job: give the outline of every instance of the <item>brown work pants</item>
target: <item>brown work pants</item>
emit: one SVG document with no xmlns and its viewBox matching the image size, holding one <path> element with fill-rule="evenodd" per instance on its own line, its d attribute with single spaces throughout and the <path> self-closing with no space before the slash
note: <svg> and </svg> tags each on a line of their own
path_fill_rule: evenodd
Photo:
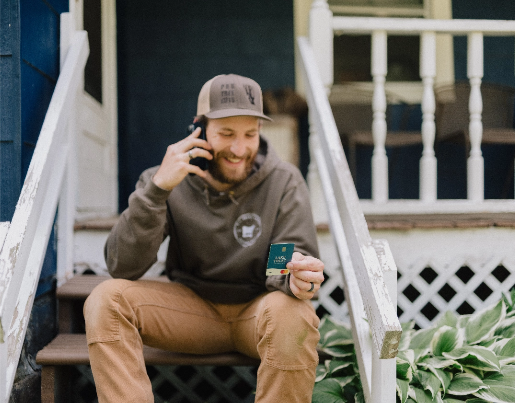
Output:
<svg viewBox="0 0 515 403">
<path fill-rule="evenodd" d="M 147 403 L 154 402 L 150 380 L 147 375 L 142 350 L 143 344 L 175 352 L 202 354 L 209 354 L 236 351 L 261 360 L 257 376 L 256 402 L 311 402 L 311 398 L 318 358 L 316 347 L 319 338 L 318 327 L 319 321 L 309 301 L 303 301 L 286 295 L 279 291 L 266 293 L 245 304 L 217 304 L 204 300 L 186 286 L 176 283 L 145 280 L 132 281 L 120 279 L 110 279 L 97 286 L 85 303 L 84 312 L 91 365 L 100 403 L 130 402 Z"/>
</svg>

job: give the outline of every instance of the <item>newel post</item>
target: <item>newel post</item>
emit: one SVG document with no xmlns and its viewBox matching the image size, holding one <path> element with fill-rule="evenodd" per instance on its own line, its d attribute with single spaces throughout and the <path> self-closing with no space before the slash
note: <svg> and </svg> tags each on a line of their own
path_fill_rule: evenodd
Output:
<svg viewBox="0 0 515 403">
<path fill-rule="evenodd" d="M 332 14 L 326 0 L 314 0 L 309 15 L 309 38 L 315 57 L 322 81 L 328 94 L 333 84 L 334 70 L 333 61 L 333 39 Z"/>
<path fill-rule="evenodd" d="M 469 135 L 471 148 L 469 157 L 467 163 L 467 181 L 468 199 L 472 201 L 484 201 L 484 162 L 481 149 L 482 134 L 483 130 L 482 121 L 482 111 L 483 105 L 480 87 L 483 74 L 483 34 L 480 32 L 473 32 L 468 35 L 468 56 L 467 75 L 469 79 L 471 88 L 469 102 L 470 121 L 469 124 Z"/>
<path fill-rule="evenodd" d="M 385 78 L 387 73 L 387 35 L 386 31 L 374 31 L 372 34 L 372 62 L 371 69 L 374 85 L 373 100 L 372 104 L 373 112 L 373 116 L 372 131 L 374 144 L 374 148 L 372 160 L 372 198 L 374 202 L 383 203 L 387 202 L 388 198 L 388 162 L 386 154 L 385 145 L 387 131 L 386 116 Z"/>
</svg>

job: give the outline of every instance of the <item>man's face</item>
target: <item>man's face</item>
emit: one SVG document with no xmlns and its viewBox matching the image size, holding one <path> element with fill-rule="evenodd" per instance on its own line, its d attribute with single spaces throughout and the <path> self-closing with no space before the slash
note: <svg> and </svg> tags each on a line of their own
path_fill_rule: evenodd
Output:
<svg viewBox="0 0 515 403">
<path fill-rule="evenodd" d="M 246 179 L 250 173 L 259 147 L 259 136 L 260 122 L 259 118 L 250 116 L 236 116 L 227 118 L 213 119 L 209 119 L 206 129 L 206 134 L 207 140 L 213 148 L 212 153 L 214 158 L 209 163 L 209 173 L 211 177 L 223 185 L 234 185 L 239 183 Z"/>
</svg>

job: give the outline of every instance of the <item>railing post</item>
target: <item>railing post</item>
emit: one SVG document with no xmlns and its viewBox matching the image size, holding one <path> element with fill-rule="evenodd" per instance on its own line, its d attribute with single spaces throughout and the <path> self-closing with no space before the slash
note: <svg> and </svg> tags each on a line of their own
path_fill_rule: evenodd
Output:
<svg viewBox="0 0 515 403">
<path fill-rule="evenodd" d="M 386 31 L 374 31 L 372 34 L 372 62 L 371 69 L 374 85 L 374 89 L 372 106 L 373 110 L 373 118 L 372 131 L 374 143 L 374 148 L 372 160 L 372 199 L 378 203 L 385 203 L 388 199 L 388 162 L 386 154 L 385 145 L 387 129 L 386 120 L 386 108 L 385 79 L 387 72 L 387 35 Z"/>
<path fill-rule="evenodd" d="M 332 14 L 326 0 L 314 0 L 309 15 L 309 38 L 316 60 L 322 81 L 328 94 L 333 84 L 334 71 L 333 60 L 333 39 L 334 37 L 332 23 Z"/>
<path fill-rule="evenodd" d="M 484 162 L 481 149 L 482 131 L 483 131 L 482 120 L 482 99 L 480 87 L 483 74 L 483 34 L 480 32 L 473 32 L 468 35 L 468 58 L 467 73 L 470 83 L 470 89 L 469 110 L 470 114 L 469 135 L 471 148 L 469 157 L 467 163 L 467 180 L 468 200 L 480 202 L 484 200 Z"/>
<path fill-rule="evenodd" d="M 422 104 L 423 119 L 422 126 L 423 153 L 420 162 L 420 199 L 424 202 L 434 202 L 437 197 L 437 163 L 434 150 L 435 130 L 435 99 L 433 86 L 436 73 L 436 36 L 435 32 L 424 32 L 421 36 L 420 73 L 424 85 Z"/>
<path fill-rule="evenodd" d="M 316 138 L 317 134 L 315 125 L 314 124 L 313 113 L 310 109 L 309 114 L 309 120 L 310 124 L 309 129 L 310 133 L 309 138 L 309 142 L 310 162 L 308 170 L 307 181 L 310 194 L 310 198 L 314 220 L 315 224 L 324 224 L 328 223 L 328 214 L 324 197 L 322 184 L 314 153 L 317 148 L 318 139 Z"/>
<path fill-rule="evenodd" d="M 77 181 L 76 168 L 75 137 L 77 125 L 76 126 L 75 111 L 79 94 L 82 90 L 82 86 L 80 84 L 76 94 L 73 100 L 72 112 L 64 128 L 65 134 L 63 138 L 68 147 L 67 159 L 59 201 L 57 223 L 57 286 L 61 285 L 66 280 L 73 275 L 73 250 L 74 246 L 73 241 L 74 230 L 76 185 Z M 60 65 L 62 70 L 72 38 L 75 32 L 75 27 L 73 16 L 69 13 L 62 13 L 61 18 L 60 55 Z"/>
<path fill-rule="evenodd" d="M 372 372 L 371 399 L 372 403 L 395 403 L 396 399 L 396 359 L 380 359 L 376 348 L 372 348 Z M 393 307 L 397 310 L 397 269 L 394 259 L 387 241 L 383 239 L 377 239 L 372 241 L 375 249 L 382 269 L 384 283 L 388 291 Z"/>
</svg>

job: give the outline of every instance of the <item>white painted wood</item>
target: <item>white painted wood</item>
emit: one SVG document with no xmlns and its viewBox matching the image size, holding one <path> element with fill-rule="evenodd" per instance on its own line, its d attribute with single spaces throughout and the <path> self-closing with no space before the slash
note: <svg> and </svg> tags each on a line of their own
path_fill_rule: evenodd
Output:
<svg viewBox="0 0 515 403">
<path fill-rule="evenodd" d="M 380 359 L 375 350 L 373 350 L 372 361 L 373 359 L 372 372 L 372 376 L 371 401 L 375 403 L 395 403 L 396 399 L 396 358 L 384 359 Z M 383 279 L 389 294 L 393 306 L 397 308 L 397 268 L 387 240 L 383 239 L 374 239 L 373 244 L 383 271 Z"/>
<path fill-rule="evenodd" d="M 67 155 L 66 168 L 64 175 L 61 194 L 59 201 L 56 233 L 57 239 L 57 286 L 62 285 L 65 281 L 73 276 L 73 240 L 74 232 L 77 174 L 75 141 L 77 128 L 75 113 L 77 108 L 72 108 L 69 119 L 64 128 L 66 132 L 65 141 L 68 145 L 69 151 Z M 62 72 L 72 39 L 76 31 L 74 25 L 73 16 L 69 13 L 61 13 L 60 50 L 60 66 Z M 80 89 L 78 87 L 74 99 L 78 98 Z"/>
<path fill-rule="evenodd" d="M 364 319 L 366 315 L 355 272 L 343 226 L 338 210 L 338 205 L 335 198 L 334 191 L 332 187 L 330 176 L 325 163 L 325 159 L 319 143 L 318 135 L 315 133 L 311 133 L 310 140 L 310 151 L 314 161 L 320 166 L 319 176 L 327 210 L 330 216 L 329 223 L 335 247 L 341 263 L 341 268 L 343 275 L 343 286 L 345 293 L 351 324 L 356 354 L 365 401 L 370 402 L 372 379 L 372 357 L 374 348 L 370 335 L 370 328 L 368 323 Z"/>
<path fill-rule="evenodd" d="M 468 35 L 468 55 L 467 74 L 470 81 L 471 90 L 469 102 L 470 120 L 469 127 L 470 151 L 470 155 L 467 162 L 467 187 L 468 199 L 475 201 L 482 201 L 484 198 L 484 163 L 481 148 L 481 144 L 483 128 L 481 118 L 483 105 L 480 87 L 483 74 L 483 36 L 481 32 L 473 32 Z"/>
<path fill-rule="evenodd" d="M 367 227 L 352 180 L 324 87 L 319 75 L 314 55 L 309 44 L 305 38 L 298 38 L 298 45 L 307 89 L 309 107 L 315 120 L 310 123 L 316 126 L 324 156 L 323 160 L 329 173 L 339 213 L 347 239 L 349 250 L 370 326 L 375 347 L 380 351 L 380 357 L 385 358 L 395 357 L 396 352 L 394 348 L 400 340 L 401 328 L 390 300 L 382 278 L 382 272 L 377 255 L 373 247 Z M 316 160 L 319 171 L 321 161 Z"/>
<path fill-rule="evenodd" d="M 423 82 L 424 90 L 421 108 L 422 108 L 423 118 L 422 127 L 423 153 L 420 162 L 420 199 L 424 202 L 434 202 L 437 197 L 437 163 L 434 150 L 435 130 L 435 99 L 433 87 L 436 74 L 436 34 L 433 32 L 424 32 L 421 36 L 420 73 Z"/>
<path fill-rule="evenodd" d="M 73 105 L 89 51 L 86 32 L 75 32 L 66 59 L 55 88 L 28 171 L 12 221 L 0 254 L 0 389 L 0 403 L 8 401 L 28 322 L 36 289 L 54 218 L 66 165 L 69 148 L 66 138 L 66 124 L 71 115 Z"/>
<path fill-rule="evenodd" d="M 316 128 L 314 125 L 310 125 L 309 129 L 310 133 L 309 142 L 310 142 L 310 162 L 308 169 L 307 181 L 310 194 L 310 201 L 312 208 L 313 217 L 315 225 L 328 223 L 329 217 L 324 197 L 323 188 L 318 170 L 315 156 L 313 152 L 315 145 L 312 145 L 311 143 L 317 137 Z M 310 110 L 309 112 L 310 122 L 315 118 L 311 116 L 312 112 Z"/>
<path fill-rule="evenodd" d="M 10 222 L 0 222 L 0 251 L 1 251 L 10 225 Z"/>
<path fill-rule="evenodd" d="M 313 47 L 316 56 L 316 60 L 321 76 L 322 81 L 325 87 L 327 92 L 329 92 L 334 80 L 333 45 L 332 14 L 326 0 L 314 0 L 309 15 L 309 40 Z"/>
<path fill-rule="evenodd" d="M 117 112 L 116 11 L 116 1 L 102 0 L 102 103 L 100 103 L 84 91 L 77 108 L 78 126 L 77 147 L 80 151 L 77 156 L 78 174 L 77 207 L 77 220 L 103 217 L 108 217 L 116 214 L 118 206 L 118 173 L 117 150 Z"/>
<path fill-rule="evenodd" d="M 385 145 L 387 129 L 386 118 L 386 106 L 385 79 L 387 72 L 387 36 L 386 31 L 380 30 L 372 31 L 372 39 L 371 72 L 374 84 L 374 89 L 372 105 L 373 111 L 372 133 L 374 142 L 374 148 L 372 160 L 372 199 L 378 203 L 385 203 L 388 199 L 388 162 L 386 154 Z"/>
<path fill-rule="evenodd" d="M 332 25 L 335 32 L 356 33 L 372 32 L 378 30 L 386 30 L 389 34 L 404 35 L 410 35 L 427 31 L 431 31 L 441 33 L 462 34 L 467 34 L 472 31 L 482 32 L 486 35 L 495 36 L 512 36 L 515 31 L 515 21 L 501 20 L 475 20 L 471 19 L 463 20 L 458 19 L 446 20 L 442 20 L 411 18 L 381 18 L 359 17 L 345 17 L 335 16 L 332 21 Z"/>
<path fill-rule="evenodd" d="M 385 214 L 389 215 L 402 214 L 470 214 L 511 213 L 515 213 L 515 200 L 486 200 L 482 202 L 476 202 L 469 200 L 438 200 L 434 203 L 424 203 L 419 200 L 390 200 L 387 204 L 379 205 L 370 200 L 360 200 L 361 206 L 365 214 Z"/>
</svg>

